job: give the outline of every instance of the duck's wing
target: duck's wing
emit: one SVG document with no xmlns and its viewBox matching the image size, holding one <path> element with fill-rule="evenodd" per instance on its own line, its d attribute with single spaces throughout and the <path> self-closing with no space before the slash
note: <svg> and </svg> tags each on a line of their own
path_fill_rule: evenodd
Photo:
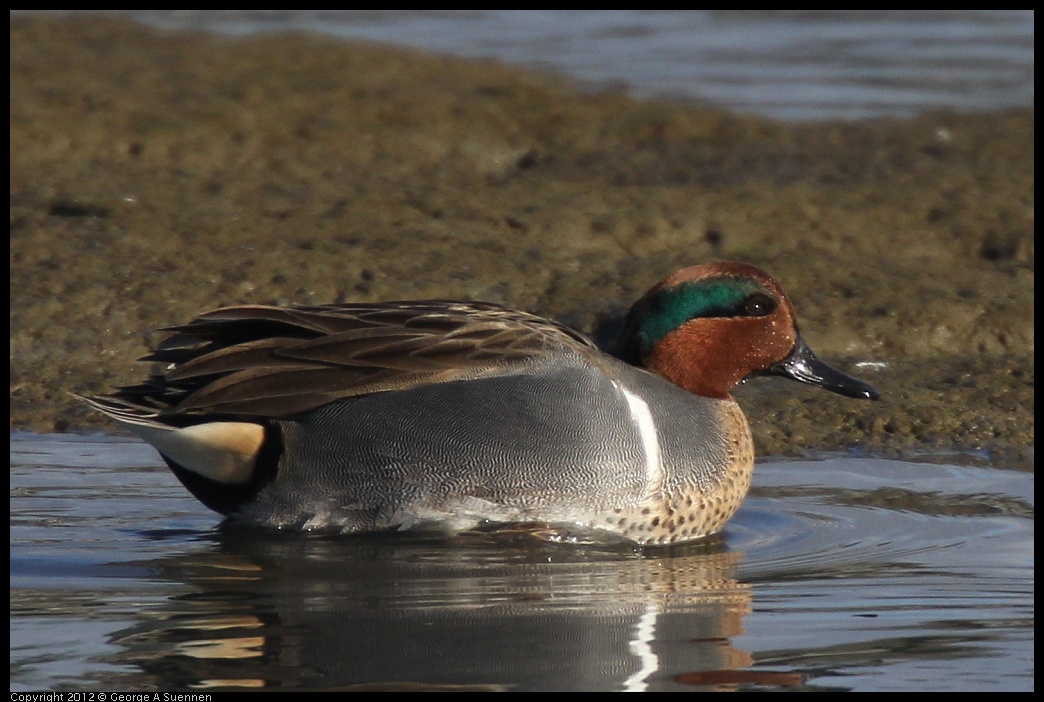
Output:
<svg viewBox="0 0 1044 702">
<path fill-rule="evenodd" d="M 239 306 L 207 312 L 188 324 L 164 329 L 173 333 L 142 360 L 167 364 L 167 368 L 142 384 L 124 388 L 96 400 L 109 400 L 166 415 L 231 415 L 288 418 L 349 396 L 406 389 L 426 384 L 517 373 L 529 363 L 561 353 L 596 354 L 598 348 L 586 337 L 558 323 L 491 303 L 433 300 L 288 308 L 268 306 Z"/>
</svg>

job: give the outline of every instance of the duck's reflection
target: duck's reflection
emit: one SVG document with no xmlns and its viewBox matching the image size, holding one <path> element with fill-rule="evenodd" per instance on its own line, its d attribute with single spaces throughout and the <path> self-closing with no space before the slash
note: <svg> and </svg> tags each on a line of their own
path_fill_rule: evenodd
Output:
<svg viewBox="0 0 1044 702">
<path fill-rule="evenodd" d="M 723 539 L 713 538 L 681 546 L 640 551 L 627 544 L 553 544 L 526 533 L 472 533 L 454 537 L 392 534 L 334 538 L 224 529 L 206 553 L 145 564 L 193 591 L 169 600 L 167 610 L 117 634 L 116 642 L 163 687 L 243 689 L 261 687 L 390 689 L 431 689 L 648 690 L 678 687 L 694 673 L 737 669 L 751 664 L 750 657 L 730 644 L 751 604 L 749 587 L 733 579 L 739 554 L 726 550 Z"/>
</svg>

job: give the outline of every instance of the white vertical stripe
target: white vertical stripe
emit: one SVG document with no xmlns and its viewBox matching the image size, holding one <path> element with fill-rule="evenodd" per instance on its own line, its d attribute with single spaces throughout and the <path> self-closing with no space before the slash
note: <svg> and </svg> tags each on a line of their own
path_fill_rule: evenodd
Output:
<svg viewBox="0 0 1044 702">
<path fill-rule="evenodd" d="M 654 419 L 646 402 L 636 395 L 621 386 L 620 388 L 626 399 L 631 416 L 641 438 L 646 464 L 647 493 L 660 490 L 664 479 L 664 475 L 661 457 L 661 452 Z"/>
<path fill-rule="evenodd" d="M 632 639 L 629 643 L 630 652 L 639 660 L 639 669 L 626 679 L 623 683 L 623 691 L 634 692 L 648 691 L 648 679 L 659 670 L 659 660 L 651 645 L 655 639 L 656 625 L 658 614 L 651 603 L 645 603 L 646 610 L 635 625 Z"/>
</svg>

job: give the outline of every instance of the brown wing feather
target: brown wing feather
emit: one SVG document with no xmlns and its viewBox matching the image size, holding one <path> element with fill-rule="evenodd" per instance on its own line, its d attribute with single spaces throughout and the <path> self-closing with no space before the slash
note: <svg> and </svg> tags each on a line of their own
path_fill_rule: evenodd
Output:
<svg viewBox="0 0 1044 702">
<path fill-rule="evenodd" d="M 169 364 L 166 370 L 142 385 L 121 389 L 113 397 L 167 407 L 167 411 L 197 414 L 215 413 L 289 418 L 344 397 L 409 388 L 424 384 L 513 373 L 527 361 L 567 349 L 582 353 L 597 350 L 591 340 L 560 324 L 495 304 L 436 300 L 432 301 L 334 305 L 302 308 L 251 306 L 226 308 L 203 314 L 189 324 L 168 328 L 172 334 L 144 359 Z"/>
</svg>

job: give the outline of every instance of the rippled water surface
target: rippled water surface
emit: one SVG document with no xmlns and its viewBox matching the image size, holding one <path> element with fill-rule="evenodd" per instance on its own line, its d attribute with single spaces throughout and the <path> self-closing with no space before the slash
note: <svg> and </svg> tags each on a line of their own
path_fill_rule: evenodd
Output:
<svg viewBox="0 0 1044 702">
<path fill-rule="evenodd" d="M 403 534 L 339 538 L 277 534 L 227 527 L 186 493 L 149 447 L 131 439 L 16 434 L 11 437 L 11 690 L 181 690 L 330 687 L 656 690 L 753 689 L 866 690 L 1031 690 L 1033 686 L 1033 478 L 1028 466 L 976 466 L 968 456 L 923 463 L 848 458 L 759 464 L 752 494 L 723 535 L 697 544 L 641 551 L 621 545 L 548 544 L 525 534 L 483 533 L 454 538 Z"/>
<path fill-rule="evenodd" d="M 612 10 L 467 10 L 123 10 L 108 11 L 167 29 L 218 32 L 232 35 L 293 30 L 402 45 L 468 57 L 482 57 L 557 72 L 593 85 L 622 87 L 638 96 L 683 99 L 731 110 L 793 120 L 909 116 L 931 109 L 982 111 L 1034 105 L 1034 12 L 1030 10 Z"/>
</svg>

